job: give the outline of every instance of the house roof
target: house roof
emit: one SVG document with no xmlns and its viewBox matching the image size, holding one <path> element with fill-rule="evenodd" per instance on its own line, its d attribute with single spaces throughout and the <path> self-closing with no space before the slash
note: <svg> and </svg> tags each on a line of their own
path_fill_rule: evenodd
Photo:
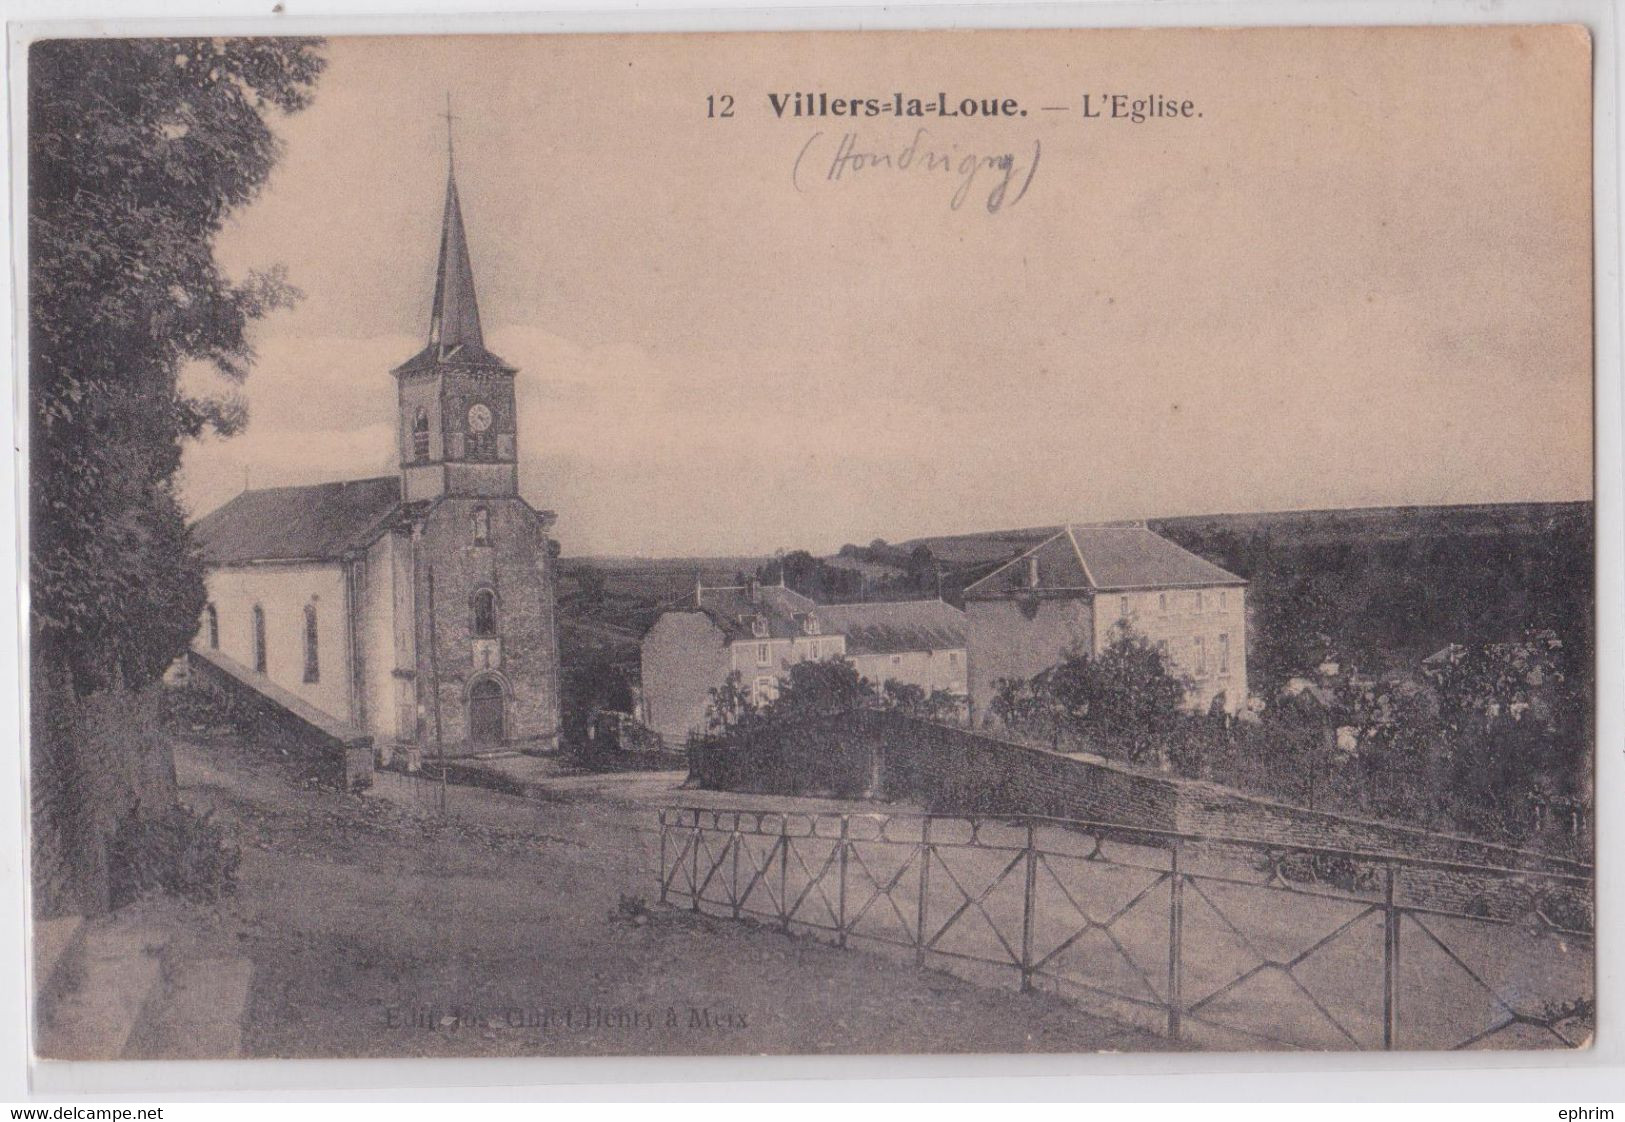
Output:
<svg viewBox="0 0 1625 1122">
<path fill-rule="evenodd" d="M 399 476 L 245 491 L 192 525 L 206 563 L 216 565 L 275 560 L 332 560 L 363 546 L 402 508 Z"/>
<path fill-rule="evenodd" d="M 1090 525 L 1070 525 L 965 589 L 966 595 L 995 597 L 1034 587 L 1039 590 L 1087 592 L 1246 585 L 1246 581 L 1149 530 L 1143 523 L 1109 523 Z M 1030 566 L 1037 561 L 1037 584 L 1030 584 Z"/>
<path fill-rule="evenodd" d="M 938 599 L 900 602 L 855 603 L 818 606 L 814 612 L 825 634 L 845 634 L 847 654 L 876 654 L 962 648 L 966 646 L 964 612 Z"/>
<path fill-rule="evenodd" d="M 845 635 L 847 654 L 869 654 L 964 648 L 964 613 L 940 600 L 824 605 L 790 589 L 774 585 L 756 585 L 754 601 L 748 586 L 700 587 L 668 611 L 701 611 L 722 629 L 728 640 L 790 639 L 809 635 L 804 623 L 809 615 L 817 622 L 816 635 Z M 753 623 L 759 618 L 766 623 L 766 635 L 756 633 Z"/>
<path fill-rule="evenodd" d="M 817 607 L 814 601 L 792 590 L 780 586 L 757 584 L 753 600 L 750 586 L 699 587 L 694 594 L 678 605 L 675 610 L 701 610 L 716 623 L 730 639 L 769 638 L 791 638 L 805 634 L 801 621 L 804 615 Z M 759 616 L 767 622 L 768 634 L 762 637 L 753 630 L 753 621 Z"/>
</svg>

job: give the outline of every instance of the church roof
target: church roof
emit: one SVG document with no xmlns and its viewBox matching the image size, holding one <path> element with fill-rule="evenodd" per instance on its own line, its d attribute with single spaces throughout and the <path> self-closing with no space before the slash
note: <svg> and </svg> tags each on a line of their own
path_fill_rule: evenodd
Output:
<svg viewBox="0 0 1625 1122">
<path fill-rule="evenodd" d="M 380 478 L 245 491 L 193 524 L 193 537 L 200 545 L 205 563 L 216 565 L 279 560 L 333 560 L 365 545 L 401 507 L 400 478 L 394 475 Z"/>
<path fill-rule="evenodd" d="M 432 304 L 428 345 L 421 352 L 396 368 L 396 373 L 408 373 L 445 364 L 496 367 L 511 371 L 512 367 L 485 348 L 469 251 L 454 172 L 449 170 L 434 295 Z"/>
<path fill-rule="evenodd" d="M 1070 526 L 965 589 L 967 597 L 998 597 L 1028 588 L 1087 592 L 1190 587 L 1242 586 L 1246 581 L 1149 530 L 1143 523 L 1111 523 Z M 1034 561 L 1037 571 L 1037 586 L 1028 583 Z"/>
</svg>

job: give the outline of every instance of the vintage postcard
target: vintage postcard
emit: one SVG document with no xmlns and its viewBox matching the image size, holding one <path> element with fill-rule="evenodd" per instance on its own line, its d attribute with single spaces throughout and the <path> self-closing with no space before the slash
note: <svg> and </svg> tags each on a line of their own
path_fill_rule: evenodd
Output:
<svg viewBox="0 0 1625 1122">
<path fill-rule="evenodd" d="M 1592 43 L 1578 25 L 1447 27 L 38 39 L 26 51 L 32 1049 L 40 1060 L 1588 1048 L 1595 1028 Z"/>
</svg>

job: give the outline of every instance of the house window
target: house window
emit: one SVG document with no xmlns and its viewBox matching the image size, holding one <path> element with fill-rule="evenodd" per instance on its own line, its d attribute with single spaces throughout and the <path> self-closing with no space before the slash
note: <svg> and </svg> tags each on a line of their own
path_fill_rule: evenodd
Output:
<svg viewBox="0 0 1625 1122">
<path fill-rule="evenodd" d="M 761 643 L 757 645 L 757 659 L 758 665 L 763 666 L 771 665 L 771 646 L 767 643 Z"/>
<path fill-rule="evenodd" d="M 1130 614 L 1130 597 L 1126 595 L 1120 597 L 1120 617 L 1127 618 Z"/>
<path fill-rule="evenodd" d="M 1230 669 L 1229 662 L 1229 634 L 1220 634 L 1218 638 L 1219 642 L 1219 674 L 1228 674 Z"/>
<path fill-rule="evenodd" d="M 473 544 L 477 546 L 490 545 L 490 522 L 488 509 L 482 506 L 475 509 L 472 516 Z"/>
<path fill-rule="evenodd" d="M 314 683 L 319 681 L 319 666 L 317 612 L 314 605 L 307 605 L 304 610 L 304 663 L 303 682 Z"/>
<path fill-rule="evenodd" d="M 472 603 L 473 611 L 473 633 L 476 638 L 492 638 L 498 634 L 497 607 L 496 595 L 492 589 L 481 589 L 475 592 Z"/>
<path fill-rule="evenodd" d="M 1196 673 L 1200 675 L 1207 673 L 1207 665 L 1205 643 L 1204 637 L 1198 635 L 1194 641 L 1195 645 L 1196 661 Z"/>
<path fill-rule="evenodd" d="M 415 413 L 412 430 L 412 442 L 413 458 L 419 461 L 426 460 L 429 455 L 429 420 L 426 408 L 418 407 Z"/>
<path fill-rule="evenodd" d="M 208 644 L 211 649 L 219 649 L 219 623 L 217 607 L 212 603 L 208 603 L 205 610 Z"/>
<path fill-rule="evenodd" d="M 1219 594 L 1219 608 L 1222 612 L 1227 609 L 1227 593 L 1225 590 L 1221 590 Z"/>
<path fill-rule="evenodd" d="M 893 655 L 891 658 L 891 666 L 901 666 L 902 662 L 902 655 Z"/>
<path fill-rule="evenodd" d="M 1160 612 L 1166 613 L 1168 609 L 1168 601 L 1167 592 L 1159 593 L 1158 600 L 1158 607 Z"/>
<path fill-rule="evenodd" d="M 265 617 L 263 609 L 260 605 L 255 605 L 252 610 L 252 641 L 254 661 L 254 669 L 258 672 L 263 674 L 267 672 L 267 659 Z"/>
<path fill-rule="evenodd" d="M 757 615 L 752 618 L 752 631 L 753 635 L 759 638 L 766 637 L 769 632 L 768 620 L 763 616 Z"/>
<path fill-rule="evenodd" d="M 774 680 L 771 676 L 759 676 L 754 680 L 753 701 L 758 706 L 767 704 L 772 699 Z"/>
<path fill-rule="evenodd" d="M 1193 603 L 1194 611 L 1199 614 L 1203 611 L 1203 595 L 1201 591 L 1198 591 L 1193 594 Z"/>
<path fill-rule="evenodd" d="M 957 666 L 959 662 L 959 653 L 956 651 L 950 651 L 948 654 L 949 662 L 951 666 Z"/>
</svg>

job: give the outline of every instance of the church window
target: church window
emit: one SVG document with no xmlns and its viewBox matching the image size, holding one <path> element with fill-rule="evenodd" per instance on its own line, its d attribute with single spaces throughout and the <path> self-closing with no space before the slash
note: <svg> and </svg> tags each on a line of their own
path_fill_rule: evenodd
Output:
<svg viewBox="0 0 1625 1122">
<path fill-rule="evenodd" d="M 488 509 L 484 507 L 479 507 L 474 510 L 472 517 L 473 531 L 473 543 L 479 546 L 490 545 L 490 522 Z"/>
<path fill-rule="evenodd" d="M 426 408 L 418 407 L 415 413 L 412 430 L 412 444 L 413 456 L 415 460 L 426 460 L 429 455 L 429 420 Z"/>
<path fill-rule="evenodd" d="M 473 603 L 473 628 L 474 636 L 480 638 L 492 638 L 497 636 L 497 605 L 495 592 L 489 589 L 481 589 L 474 594 Z"/>
<path fill-rule="evenodd" d="M 208 603 L 205 608 L 207 633 L 209 648 L 214 649 L 219 649 L 219 623 L 217 607 L 212 603 Z"/>
<path fill-rule="evenodd" d="M 319 681 L 319 663 L 317 613 L 314 605 L 307 605 L 304 610 L 304 665 L 303 682 L 314 683 Z"/>
<path fill-rule="evenodd" d="M 252 610 L 252 639 L 254 662 L 254 669 L 258 672 L 263 674 L 267 672 L 267 661 L 265 615 L 263 608 L 259 605 L 255 605 Z"/>
</svg>

